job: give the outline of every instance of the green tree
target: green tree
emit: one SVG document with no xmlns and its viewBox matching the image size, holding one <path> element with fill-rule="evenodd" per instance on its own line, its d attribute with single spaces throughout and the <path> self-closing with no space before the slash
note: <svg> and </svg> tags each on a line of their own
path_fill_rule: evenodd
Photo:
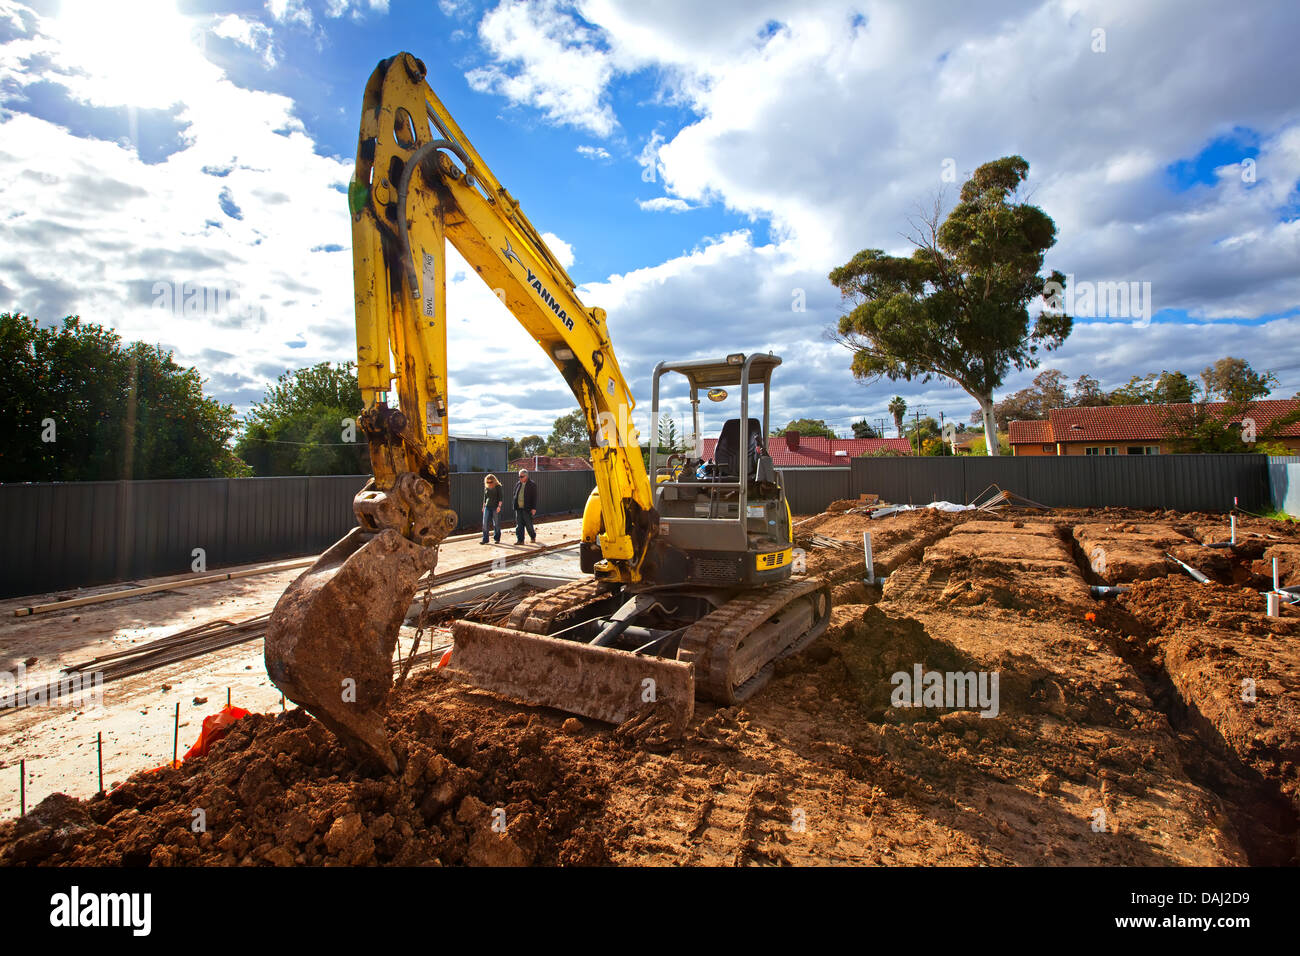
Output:
<svg viewBox="0 0 1300 956">
<path fill-rule="evenodd" d="M 0 313 L 0 359 L 6 372 L 0 379 L 0 399 L 6 412 L 0 425 L 0 481 L 62 481 L 239 476 L 247 471 L 227 446 L 237 427 L 234 408 L 203 395 L 203 380 L 197 369 L 178 366 L 169 351 L 137 341 L 125 345 L 116 332 L 69 315 L 57 327 L 43 327 L 23 313 Z"/>
<path fill-rule="evenodd" d="M 512 461 L 537 455 L 542 455 L 546 453 L 546 444 L 545 439 L 537 435 L 526 435 L 517 442 L 512 438 L 506 439 L 508 443 L 507 460 Z"/>
<path fill-rule="evenodd" d="M 1046 420 L 1052 408 L 1107 405 L 1110 400 L 1095 378 L 1082 374 L 1072 385 L 1060 370 L 1050 369 L 1039 373 L 1030 386 L 1013 393 L 994 405 L 994 420 L 1003 431 L 1011 420 Z M 977 409 L 972 413 L 971 422 L 978 423 L 982 422 L 982 412 Z"/>
<path fill-rule="evenodd" d="M 1101 407 L 1109 404 L 1108 398 L 1097 379 L 1084 373 L 1078 377 L 1071 389 L 1067 405 L 1075 407 Z"/>
<path fill-rule="evenodd" d="M 903 437 L 903 419 L 908 407 L 906 401 L 900 396 L 897 395 L 892 398 L 887 407 L 894 420 L 897 437 Z"/>
<path fill-rule="evenodd" d="M 993 394 L 1010 370 L 1036 367 L 1038 351 L 1056 349 L 1071 332 L 1072 318 L 1054 310 L 1065 287 L 1065 276 L 1057 271 L 1041 276 L 1044 254 L 1056 243 L 1056 225 L 1039 207 L 1014 201 L 1030 165 L 1017 155 L 982 164 L 962 187 L 958 203 L 940 225 L 938 204 L 913 241 L 917 248 L 910 257 L 893 257 L 878 249 L 866 249 L 829 274 L 830 281 L 856 306 L 840 320 L 837 338 L 853 352 L 853 375 L 868 381 L 942 377 L 952 380 L 978 401 L 988 433 L 995 430 Z M 1031 322 L 1028 305 L 1042 294 L 1054 305 Z"/>
<path fill-rule="evenodd" d="M 668 453 L 684 450 L 684 444 L 677 422 L 669 417 L 662 417 L 659 422 L 659 428 L 658 445 L 660 449 L 666 449 Z"/>
<path fill-rule="evenodd" d="M 939 424 L 932 416 L 927 416 L 905 423 L 904 434 L 918 454 L 928 454 L 939 455 L 943 454 L 941 448 L 942 444 Z M 930 452 L 926 450 L 926 443 L 933 439 L 939 439 L 932 444 Z"/>
<path fill-rule="evenodd" d="M 1163 370 L 1156 382 L 1153 396 L 1156 402 L 1162 404 L 1187 403 L 1195 402 L 1201 390 L 1199 386 L 1188 377 L 1184 372 Z"/>
<path fill-rule="evenodd" d="M 368 447 L 355 422 L 363 405 L 353 363 L 324 363 L 285 372 L 268 388 L 264 398 L 250 409 L 236 450 L 257 476 L 349 474 L 364 474 L 370 471 Z"/>
<path fill-rule="evenodd" d="M 971 455 L 988 455 L 986 437 L 982 435 L 971 441 Z M 998 438 L 999 454 L 1004 455 L 1010 455 L 1012 452 L 1009 441 L 1008 435 L 1004 433 L 999 433 Z"/>
<path fill-rule="evenodd" d="M 590 453 L 591 441 L 585 417 L 580 408 L 555 419 L 552 431 L 545 442 L 551 454 L 563 457 L 587 457 Z"/>
<path fill-rule="evenodd" d="M 1117 405 L 1195 403 L 1201 388 L 1183 372 L 1163 370 L 1158 376 L 1153 373 L 1142 376 L 1132 376 L 1127 384 L 1112 391 L 1107 396 L 1108 404 Z"/>
<path fill-rule="evenodd" d="M 836 438 L 834 432 L 826 425 L 824 420 L 816 420 L 805 418 L 794 420 L 783 428 L 773 430 L 770 437 L 778 437 L 788 432 L 793 431 L 805 436 L 814 437 Z"/>
<path fill-rule="evenodd" d="M 1224 402 L 1248 402 L 1254 399 L 1266 397 L 1278 383 L 1277 377 L 1271 372 L 1257 373 L 1246 360 L 1226 356 L 1201 372 L 1207 399 L 1213 396 Z"/>
<path fill-rule="evenodd" d="M 876 429 L 872 426 L 864 419 L 851 423 L 854 439 L 871 439 L 883 437 L 877 433 Z"/>
</svg>

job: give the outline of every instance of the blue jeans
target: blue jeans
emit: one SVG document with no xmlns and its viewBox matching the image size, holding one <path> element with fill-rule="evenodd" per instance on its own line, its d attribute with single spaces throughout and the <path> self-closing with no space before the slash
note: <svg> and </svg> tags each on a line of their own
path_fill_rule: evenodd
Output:
<svg viewBox="0 0 1300 956">
<path fill-rule="evenodd" d="M 495 533 L 494 538 L 495 542 L 499 543 L 501 538 L 501 528 L 500 513 L 493 507 L 484 506 L 483 510 L 482 521 L 483 536 L 480 543 L 488 543 L 489 530 L 493 529 Z"/>
</svg>

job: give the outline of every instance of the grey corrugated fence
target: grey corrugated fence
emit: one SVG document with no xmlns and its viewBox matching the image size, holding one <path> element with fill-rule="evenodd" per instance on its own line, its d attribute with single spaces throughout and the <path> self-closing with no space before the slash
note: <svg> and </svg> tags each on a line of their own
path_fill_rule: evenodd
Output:
<svg viewBox="0 0 1300 956">
<path fill-rule="evenodd" d="M 7 597 L 191 571 L 195 548 L 203 548 L 207 569 L 319 553 L 354 525 L 350 502 L 366 476 L 304 477 L 0 485 L 0 596 Z M 1049 506 L 1161 508 L 1189 511 L 1227 511 L 1236 497 L 1241 509 L 1257 511 L 1300 504 L 1300 460 L 1259 455 L 1124 456 L 904 458 L 857 458 L 844 470 L 782 470 L 781 475 L 794 512 L 812 515 L 832 501 L 872 492 L 893 503 L 924 504 L 937 499 L 969 504 L 992 484 Z M 594 472 L 536 472 L 540 514 L 580 512 L 594 484 Z M 483 474 L 453 474 L 452 501 L 463 530 L 479 527 Z M 512 475 L 501 475 L 510 502 L 516 482 Z M 508 503 L 503 524 L 513 524 L 513 512 Z"/>
<path fill-rule="evenodd" d="M 0 598 L 192 571 L 198 547 L 209 570 L 245 563 L 315 554 L 327 547 L 354 525 L 351 500 L 369 476 L 300 477 L 21 484 L 0 484 L 0 515 L 5 516 L 0 534 Z M 540 514 L 580 511 L 595 481 L 593 472 L 536 473 Z M 465 473 L 452 475 L 452 506 L 461 518 L 461 530 L 480 526 L 483 474 Z M 515 479 L 501 475 L 510 494 Z M 507 504 L 508 522 L 514 515 Z"/>
<path fill-rule="evenodd" d="M 992 485 L 1052 507 L 1117 507 L 1222 512 L 1232 509 L 1235 497 L 1244 510 L 1261 511 L 1271 506 L 1267 456 L 1252 454 L 1214 455 L 904 458 L 858 458 L 851 461 L 851 495 L 868 492 L 894 503 L 925 504 L 937 499 L 970 504 Z"/>
</svg>

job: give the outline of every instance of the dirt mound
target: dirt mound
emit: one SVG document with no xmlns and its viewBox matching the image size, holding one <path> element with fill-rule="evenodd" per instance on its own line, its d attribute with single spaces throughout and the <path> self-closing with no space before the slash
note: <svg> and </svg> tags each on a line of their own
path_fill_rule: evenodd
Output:
<svg viewBox="0 0 1300 956">
<path fill-rule="evenodd" d="M 1251 635 L 1277 634 L 1294 635 L 1300 632 L 1300 609 L 1283 604 L 1280 618 L 1267 618 L 1265 598 L 1255 590 L 1211 583 L 1202 585 L 1184 576 L 1135 583 L 1130 591 L 1119 596 L 1119 605 L 1154 631 L 1173 630 L 1180 626 L 1196 625 Z"/>
<path fill-rule="evenodd" d="M 137 774 L 107 794 L 82 802 L 56 793 L 23 818 L 0 826 L 0 863 L 105 865 L 362 864 L 602 864 L 610 854 L 592 822 L 605 803 L 608 782 L 604 774 L 591 772 L 593 751 L 621 748 L 615 741 L 558 732 L 539 716 L 491 699 L 451 698 L 445 681 L 427 674 L 414 677 L 395 695 L 388 726 L 402 767 L 397 777 L 358 763 L 324 727 L 300 710 L 274 716 L 257 714 L 241 719 L 207 757 L 153 773 Z M 206 832 L 193 832 L 200 818 Z"/>
<path fill-rule="evenodd" d="M 1120 522 L 1112 524 L 1095 523 L 1081 524 L 1074 530 L 1074 536 L 1092 571 L 1100 579 L 1110 584 L 1162 577 L 1168 573 L 1168 564 L 1164 553 L 1175 547 L 1188 545 L 1189 539 L 1169 525 L 1153 523 Z"/>
</svg>

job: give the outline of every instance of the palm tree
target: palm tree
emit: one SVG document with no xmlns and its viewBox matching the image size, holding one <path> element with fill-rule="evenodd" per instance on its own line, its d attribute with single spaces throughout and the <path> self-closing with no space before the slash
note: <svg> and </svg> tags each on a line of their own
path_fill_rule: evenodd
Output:
<svg viewBox="0 0 1300 956">
<path fill-rule="evenodd" d="M 889 403 L 887 407 L 894 419 L 898 437 L 903 437 L 903 419 L 907 408 L 907 404 L 901 396 L 894 396 Z"/>
</svg>

